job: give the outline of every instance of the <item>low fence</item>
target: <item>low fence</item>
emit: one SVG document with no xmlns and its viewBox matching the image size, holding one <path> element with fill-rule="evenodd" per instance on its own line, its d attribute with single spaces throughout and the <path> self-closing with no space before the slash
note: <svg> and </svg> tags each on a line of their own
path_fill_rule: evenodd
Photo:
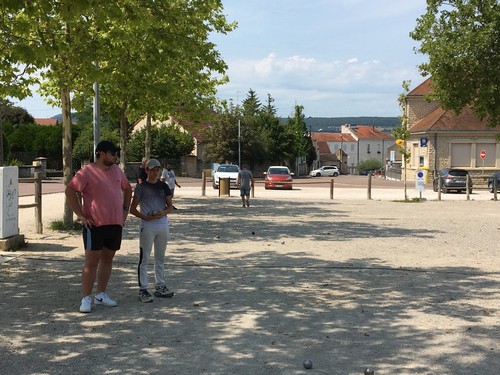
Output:
<svg viewBox="0 0 500 375">
<path fill-rule="evenodd" d="M 41 234 L 43 233 L 42 214 L 42 172 L 35 172 L 34 178 L 19 178 L 19 183 L 26 183 L 33 182 L 35 185 L 35 203 L 23 204 L 18 206 L 19 209 L 30 208 L 35 208 L 35 221 L 36 233 Z"/>
<path fill-rule="evenodd" d="M 328 181 L 323 182 L 315 180 L 316 181 L 303 181 L 299 183 L 294 182 L 295 185 L 299 185 L 316 184 L 314 185 L 322 184 L 329 185 L 330 199 L 333 200 L 334 198 L 334 187 L 335 183 L 333 178 Z M 219 196 L 223 195 L 230 196 L 230 187 L 229 178 L 221 178 L 219 185 Z M 206 188 L 207 180 L 210 176 L 204 171 L 202 174 L 202 182 L 201 195 L 206 197 Z M 372 176 L 368 174 L 367 199 L 371 199 L 371 192 L 372 186 L 371 182 Z M 254 198 L 255 196 L 255 189 L 251 189 L 251 197 Z M 255 181 L 256 184 L 265 184 L 265 181 Z"/>
</svg>

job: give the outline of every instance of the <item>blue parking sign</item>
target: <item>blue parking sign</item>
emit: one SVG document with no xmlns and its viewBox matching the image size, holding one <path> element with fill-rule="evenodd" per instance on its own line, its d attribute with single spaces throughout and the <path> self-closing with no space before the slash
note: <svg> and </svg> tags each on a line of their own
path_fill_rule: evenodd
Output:
<svg viewBox="0 0 500 375">
<path fill-rule="evenodd" d="M 427 147 L 428 142 L 428 138 L 426 137 L 421 137 L 420 140 L 420 147 Z"/>
</svg>

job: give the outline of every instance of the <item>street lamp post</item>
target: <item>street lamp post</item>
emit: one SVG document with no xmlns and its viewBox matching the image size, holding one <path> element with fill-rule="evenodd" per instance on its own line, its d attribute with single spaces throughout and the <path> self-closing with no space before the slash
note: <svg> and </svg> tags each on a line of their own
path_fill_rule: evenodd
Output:
<svg viewBox="0 0 500 375">
<path fill-rule="evenodd" d="M 239 92 L 241 91 L 236 91 L 237 101 L 236 109 L 236 113 L 238 116 L 238 165 L 241 169 L 241 122 L 239 118 L 239 110 L 238 112 L 239 104 Z"/>
<path fill-rule="evenodd" d="M 241 169 L 241 126 L 240 119 L 238 119 L 238 165 Z"/>
</svg>

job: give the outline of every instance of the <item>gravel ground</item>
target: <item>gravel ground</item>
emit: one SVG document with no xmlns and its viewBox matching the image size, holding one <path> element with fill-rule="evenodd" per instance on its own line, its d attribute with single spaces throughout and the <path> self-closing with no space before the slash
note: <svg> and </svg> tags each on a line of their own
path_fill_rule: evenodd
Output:
<svg viewBox="0 0 500 375">
<path fill-rule="evenodd" d="M 426 192 L 422 203 L 402 203 L 403 194 L 400 189 L 374 190 L 371 201 L 366 199 L 366 189 L 338 189 L 330 201 L 328 189 L 303 187 L 287 192 L 257 190 L 250 208 L 241 208 L 236 190 L 228 197 L 218 197 L 210 187 L 203 198 L 198 189 L 176 189 L 175 205 L 179 208 L 171 217 L 171 237 L 167 252 L 167 279 L 176 296 L 144 305 L 137 301 L 136 267 L 138 248 L 138 221 L 132 217 L 127 222 L 122 248 L 117 256 L 108 293 L 119 302 L 118 308 L 95 307 L 90 315 L 78 313 L 83 254 L 80 234 L 49 231 L 48 222 L 62 217 L 63 194 L 44 195 L 44 235 L 33 232 L 33 210 L 20 210 L 20 227 L 29 245 L 18 252 L 1 253 L 0 278 L 4 297 L 0 303 L 0 368 L 7 374 L 362 374 L 367 366 L 378 374 L 494 374 L 500 366 L 500 279 L 498 245 L 500 237 L 499 206 L 487 192 L 476 192 L 468 201 L 465 194 L 447 194 L 438 202 L 433 192 Z M 310 371 L 301 365 L 306 358 L 314 362 Z"/>
</svg>

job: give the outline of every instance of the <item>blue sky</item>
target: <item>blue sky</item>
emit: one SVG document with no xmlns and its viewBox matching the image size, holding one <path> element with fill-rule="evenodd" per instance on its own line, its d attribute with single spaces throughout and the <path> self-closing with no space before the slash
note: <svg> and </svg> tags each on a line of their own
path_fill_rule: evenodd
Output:
<svg viewBox="0 0 500 375">
<path fill-rule="evenodd" d="M 223 0 L 225 14 L 229 21 L 238 21 L 238 28 L 227 35 L 215 35 L 213 40 L 228 66 L 229 83 L 219 88 L 219 98 L 241 102 L 252 88 L 264 104 L 268 94 L 272 95 L 278 115 L 285 117 L 293 115 L 294 105 L 303 105 L 305 116 L 320 117 L 363 116 L 396 116 L 400 115 L 397 100 L 403 80 L 411 80 L 413 88 L 423 81 L 417 66 L 427 58 L 414 52 L 415 43 L 408 35 L 414 28 L 418 17 L 425 13 L 426 1 L 421 0 L 241 0 Z M 17 104 L 24 107 L 35 117 L 49 117 L 61 112 L 48 106 L 38 97 Z"/>
</svg>

